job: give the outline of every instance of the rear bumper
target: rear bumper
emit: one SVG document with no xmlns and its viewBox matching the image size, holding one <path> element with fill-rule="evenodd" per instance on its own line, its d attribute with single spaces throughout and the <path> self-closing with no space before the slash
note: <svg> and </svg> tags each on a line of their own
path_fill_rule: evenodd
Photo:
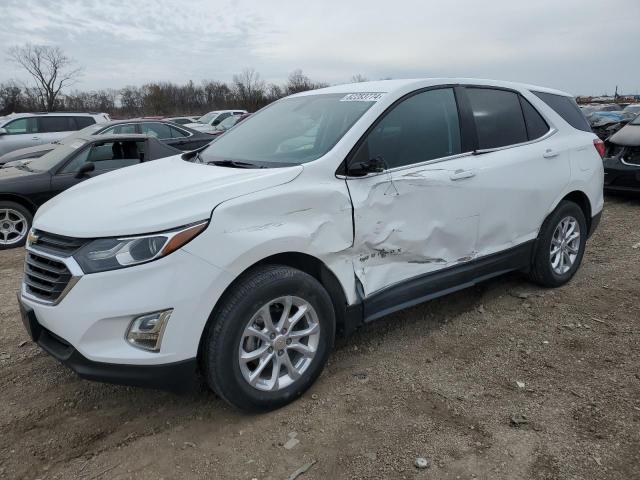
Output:
<svg viewBox="0 0 640 480">
<path fill-rule="evenodd" d="M 23 323 L 32 340 L 38 344 L 42 349 L 85 379 L 116 384 L 165 390 L 177 393 L 182 393 L 196 389 L 200 382 L 197 373 L 197 362 L 196 358 L 171 363 L 150 365 L 140 365 L 118 364 L 93 361 L 86 358 L 69 343 L 40 325 L 33 309 L 23 304 L 18 294 L 18 301 L 21 311 Z"/>
</svg>

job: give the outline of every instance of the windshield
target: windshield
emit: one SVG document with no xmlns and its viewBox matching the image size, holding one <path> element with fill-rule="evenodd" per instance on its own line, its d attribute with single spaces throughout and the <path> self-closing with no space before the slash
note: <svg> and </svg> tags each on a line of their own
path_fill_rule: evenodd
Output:
<svg viewBox="0 0 640 480">
<path fill-rule="evenodd" d="M 60 146 L 40 157 L 32 160 L 29 160 L 27 164 L 29 169 L 37 171 L 47 171 L 58 165 L 61 161 L 74 152 L 82 148 L 88 141 L 81 139 L 75 139 L 74 141 L 60 145 Z"/>
<path fill-rule="evenodd" d="M 253 163 L 261 166 L 292 165 L 305 163 L 316 159 L 328 152 L 353 125 L 376 101 L 362 100 L 362 97 L 342 94 L 318 94 L 283 99 L 274 103 L 243 121 L 210 144 L 201 154 L 201 160 L 206 163 L 217 161 L 235 161 Z"/>
<path fill-rule="evenodd" d="M 214 118 L 218 116 L 218 112 L 210 112 L 200 117 L 197 121 L 197 123 L 202 123 L 207 124 L 211 122 Z"/>
</svg>

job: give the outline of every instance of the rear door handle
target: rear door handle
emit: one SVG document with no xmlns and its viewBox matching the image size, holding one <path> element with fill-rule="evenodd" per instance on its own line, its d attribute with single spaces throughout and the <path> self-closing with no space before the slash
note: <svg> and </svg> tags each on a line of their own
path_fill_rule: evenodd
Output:
<svg viewBox="0 0 640 480">
<path fill-rule="evenodd" d="M 551 149 L 545 149 L 547 150 L 543 153 L 543 157 L 546 158 L 553 158 L 557 156 L 558 156 L 558 152 L 555 151 Z"/>
<path fill-rule="evenodd" d="M 475 171 L 473 170 L 467 170 L 459 169 L 450 175 L 450 180 L 455 181 L 463 179 L 471 178 L 475 176 Z"/>
</svg>

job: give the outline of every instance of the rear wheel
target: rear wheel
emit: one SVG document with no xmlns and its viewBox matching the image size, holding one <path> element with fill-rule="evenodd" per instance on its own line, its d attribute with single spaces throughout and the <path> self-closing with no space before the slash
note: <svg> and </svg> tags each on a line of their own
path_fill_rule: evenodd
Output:
<svg viewBox="0 0 640 480">
<path fill-rule="evenodd" d="M 0 201 L 0 250 L 8 249 L 18 247 L 24 245 L 33 220 L 32 215 L 29 210 L 17 203 L 8 201 Z"/>
<path fill-rule="evenodd" d="M 321 373 L 333 344 L 335 333 L 335 317 L 329 294 L 315 278 L 299 270 L 284 266 L 267 266 L 256 269 L 239 282 L 214 314 L 213 324 L 206 334 L 203 347 L 203 369 L 209 386 L 225 400 L 238 408 L 250 411 L 267 411 L 281 407 L 302 395 Z"/>
<path fill-rule="evenodd" d="M 547 287 L 558 287 L 565 284 L 571 279 L 578 269 L 584 254 L 587 236 L 587 228 L 586 219 L 582 210 L 578 205 L 570 201 L 563 201 L 545 221 L 538 236 L 530 277 L 534 282 Z"/>
</svg>

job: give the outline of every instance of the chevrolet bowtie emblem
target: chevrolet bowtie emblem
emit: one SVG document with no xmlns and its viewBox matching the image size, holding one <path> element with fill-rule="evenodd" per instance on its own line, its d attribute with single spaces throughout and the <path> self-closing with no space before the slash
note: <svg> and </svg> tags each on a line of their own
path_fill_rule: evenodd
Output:
<svg viewBox="0 0 640 480">
<path fill-rule="evenodd" d="M 28 243 L 30 244 L 36 244 L 39 238 L 35 233 L 31 232 L 29 232 L 28 239 Z"/>
</svg>

